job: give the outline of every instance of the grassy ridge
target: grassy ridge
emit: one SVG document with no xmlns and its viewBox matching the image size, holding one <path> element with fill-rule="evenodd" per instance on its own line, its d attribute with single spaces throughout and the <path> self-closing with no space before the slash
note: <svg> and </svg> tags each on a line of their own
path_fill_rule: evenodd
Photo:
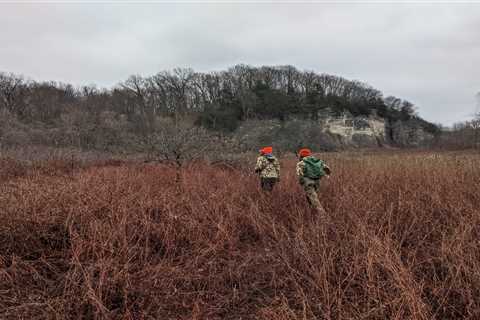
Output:
<svg viewBox="0 0 480 320">
<path fill-rule="evenodd" d="M 260 192 L 256 178 L 248 172 L 251 168 L 232 168 L 199 164 L 182 169 L 182 182 L 175 184 L 175 169 L 162 165 L 132 165 L 91 167 L 71 172 L 32 172 L 0 182 L 0 318 L 46 319 L 50 318 L 137 319 L 452 319 L 460 318 L 477 319 L 480 315 L 480 251 L 479 247 L 480 221 L 479 203 L 480 159 L 479 155 L 426 154 L 399 153 L 394 155 L 376 154 L 371 155 L 341 154 L 327 156 L 327 161 L 334 171 L 332 178 L 322 183 L 321 198 L 330 216 L 326 223 L 309 210 L 294 175 L 294 159 L 284 159 L 282 181 L 272 195 L 265 195 Z"/>
</svg>

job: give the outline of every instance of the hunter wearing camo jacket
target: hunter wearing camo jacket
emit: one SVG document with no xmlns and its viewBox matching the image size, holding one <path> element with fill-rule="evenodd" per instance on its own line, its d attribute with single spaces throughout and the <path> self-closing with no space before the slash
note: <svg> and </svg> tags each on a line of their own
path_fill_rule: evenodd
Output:
<svg viewBox="0 0 480 320">
<path fill-rule="evenodd" d="M 262 189 L 268 191 L 272 191 L 274 186 L 280 179 L 280 164 L 277 158 L 273 154 L 273 147 L 266 147 L 260 150 L 260 155 L 257 159 L 255 168 L 255 172 L 260 175 L 260 180 Z"/>
</svg>

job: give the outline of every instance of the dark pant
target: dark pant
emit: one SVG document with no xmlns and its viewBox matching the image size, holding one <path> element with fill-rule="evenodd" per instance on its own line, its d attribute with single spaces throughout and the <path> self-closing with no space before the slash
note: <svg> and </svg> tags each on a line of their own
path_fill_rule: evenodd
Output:
<svg viewBox="0 0 480 320">
<path fill-rule="evenodd" d="M 266 191 L 272 191 L 277 181 L 277 178 L 261 178 L 261 188 Z"/>
</svg>

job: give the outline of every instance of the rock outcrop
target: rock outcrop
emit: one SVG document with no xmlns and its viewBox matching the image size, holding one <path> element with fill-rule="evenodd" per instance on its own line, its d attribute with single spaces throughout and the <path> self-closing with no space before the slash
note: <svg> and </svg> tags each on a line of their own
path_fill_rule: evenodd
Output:
<svg viewBox="0 0 480 320">
<path fill-rule="evenodd" d="M 354 117 L 350 114 L 345 113 L 339 116 L 335 116 L 329 115 L 320 117 L 320 125 L 324 132 L 339 136 L 343 140 L 345 145 L 360 147 L 384 146 L 386 139 L 385 121 L 381 118 L 376 116 L 366 117 Z"/>
<path fill-rule="evenodd" d="M 253 146 L 267 144 L 273 144 L 285 149 L 294 149 L 302 145 L 307 145 L 324 150 L 329 150 L 351 148 L 369 148 L 389 146 L 418 147 L 427 144 L 433 139 L 433 135 L 425 131 L 419 122 L 414 119 L 406 121 L 397 121 L 392 123 L 376 115 L 355 117 L 348 113 L 338 115 L 325 110 L 317 115 L 315 120 L 292 116 L 282 121 L 278 120 L 247 120 L 236 130 L 235 137 L 239 144 Z"/>
</svg>

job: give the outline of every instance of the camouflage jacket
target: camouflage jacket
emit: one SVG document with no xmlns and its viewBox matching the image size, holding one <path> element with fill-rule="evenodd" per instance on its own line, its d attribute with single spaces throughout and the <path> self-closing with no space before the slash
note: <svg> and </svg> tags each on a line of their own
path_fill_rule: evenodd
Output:
<svg viewBox="0 0 480 320">
<path fill-rule="evenodd" d="M 259 174 L 261 178 L 279 178 L 280 176 L 280 166 L 279 162 L 277 158 L 273 156 L 260 156 L 257 160 L 255 168 L 255 172 Z"/>
</svg>

